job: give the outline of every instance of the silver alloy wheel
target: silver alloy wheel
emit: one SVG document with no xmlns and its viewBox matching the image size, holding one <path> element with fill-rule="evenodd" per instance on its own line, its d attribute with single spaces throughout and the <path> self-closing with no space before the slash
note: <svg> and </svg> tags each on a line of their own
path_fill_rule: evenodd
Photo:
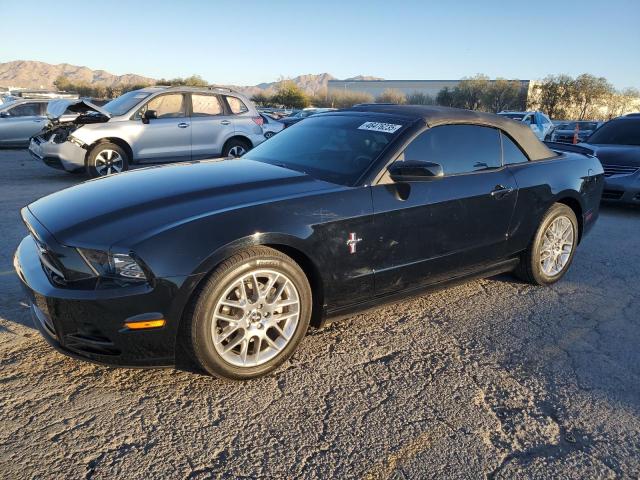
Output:
<svg viewBox="0 0 640 480">
<path fill-rule="evenodd" d="M 269 139 L 270 138 L 274 136 L 274 132 L 270 131 L 269 131 L 265 133 L 265 138 Z"/>
<path fill-rule="evenodd" d="M 95 156 L 95 164 L 96 172 L 101 176 L 109 175 L 113 173 L 119 173 L 123 170 L 124 162 L 121 156 L 117 151 L 110 149 L 104 149 Z"/>
<path fill-rule="evenodd" d="M 570 219 L 565 216 L 559 216 L 550 223 L 544 233 L 539 253 L 539 259 L 542 271 L 549 277 L 554 277 L 562 272 L 570 259 L 573 250 L 575 237 L 574 226 Z"/>
<path fill-rule="evenodd" d="M 292 281 L 283 273 L 267 269 L 255 269 L 235 278 L 217 301 L 212 317 L 212 338 L 216 352 L 227 362 L 238 367 L 251 367 L 263 364 L 276 357 L 286 347 L 296 331 L 300 314 L 300 301 L 298 292 Z"/>
<path fill-rule="evenodd" d="M 236 145 L 229 150 L 229 155 L 236 158 L 241 156 L 245 154 L 246 152 L 245 148 L 241 146 L 237 145 Z"/>
</svg>

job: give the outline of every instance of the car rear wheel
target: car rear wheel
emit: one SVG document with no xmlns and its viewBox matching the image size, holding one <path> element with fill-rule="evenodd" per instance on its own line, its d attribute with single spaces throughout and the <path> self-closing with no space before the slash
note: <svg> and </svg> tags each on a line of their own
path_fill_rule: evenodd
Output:
<svg viewBox="0 0 640 480">
<path fill-rule="evenodd" d="M 122 172 L 128 170 L 129 166 L 129 159 L 127 154 L 123 148 L 116 144 L 108 142 L 104 142 L 97 145 L 92 149 L 87 160 L 87 172 L 90 177 L 95 178 Z"/>
<path fill-rule="evenodd" d="M 312 293 L 305 274 L 293 260 L 279 251 L 266 247 L 254 247 L 233 256 L 221 264 L 213 273 L 201 289 L 193 305 L 189 336 L 194 357 L 203 369 L 215 376 L 236 379 L 247 379 L 263 375 L 273 370 L 290 357 L 307 331 L 311 314 Z"/>
<path fill-rule="evenodd" d="M 578 222 L 572 209 L 563 204 L 554 204 L 546 213 L 532 241 L 527 249 L 522 255 L 520 263 L 516 270 L 516 275 L 523 280 L 533 284 L 542 285 L 547 285 L 557 282 L 567 271 L 573 259 L 578 240 Z"/>
<path fill-rule="evenodd" d="M 275 133 L 271 131 L 269 131 L 264 134 L 264 135 L 266 139 L 269 139 L 275 135 Z"/>
<path fill-rule="evenodd" d="M 231 157 L 236 158 L 240 157 L 250 150 L 250 145 L 246 141 L 239 139 L 231 139 L 225 143 L 222 153 L 223 157 Z"/>
</svg>

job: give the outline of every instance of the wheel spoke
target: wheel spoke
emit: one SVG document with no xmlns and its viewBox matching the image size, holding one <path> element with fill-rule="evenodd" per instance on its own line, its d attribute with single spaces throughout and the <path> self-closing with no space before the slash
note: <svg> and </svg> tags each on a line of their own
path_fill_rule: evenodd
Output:
<svg viewBox="0 0 640 480">
<path fill-rule="evenodd" d="M 238 338 L 224 347 L 224 353 L 228 352 L 232 350 L 246 340 L 244 335 L 239 335 Z"/>
<path fill-rule="evenodd" d="M 281 349 L 267 334 L 264 339 L 269 346 L 277 351 L 280 351 Z"/>
<path fill-rule="evenodd" d="M 285 348 L 296 330 L 300 315 L 300 299 L 296 286 L 284 273 L 269 269 L 254 268 L 239 274 L 229 282 L 226 288 L 217 300 L 211 316 L 212 325 L 211 332 L 214 349 L 227 362 L 238 367 L 251 367 L 264 364 L 278 356 Z"/>
<path fill-rule="evenodd" d="M 218 337 L 217 344 L 221 344 L 226 340 L 232 335 L 240 329 L 235 325 L 232 326 L 230 326 L 229 330 L 230 331 L 226 332 L 223 331 L 222 335 Z"/>
<path fill-rule="evenodd" d="M 244 337 L 241 343 L 240 356 L 243 364 L 246 364 L 248 348 L 249 340 L 245 338 Z"/>
</svg>

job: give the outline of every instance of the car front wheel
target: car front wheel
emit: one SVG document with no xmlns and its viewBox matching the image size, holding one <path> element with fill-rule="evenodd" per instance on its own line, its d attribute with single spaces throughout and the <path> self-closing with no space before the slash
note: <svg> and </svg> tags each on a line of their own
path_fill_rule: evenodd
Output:
<svg viewBox="0 0 640 480">
<path fill-rule="evenodd" d="M 573 210 L 564 204 L 556 203 L 545 214 L 534 237 L 526 251 L 522 254 L 520 263 L 516 270 L 517 276 L 527 282 L 539 285 L 547 285 L 557 282 L 567 271 L 573 259 L 578 240 L 578 222 Z"/>
<path fill-rule="evenodd" d="M 116 144 L 108 142 L 104 142 L 97 145 L 92 149 L 87 160 L 87 172 L 90 177 L 95 178 L 122 172 L 128 170 L 129 166 L 129 159 L 127 154 L 123 148 Z"/>
<path fill-rule="evenodd" d="M 312 294 L 305 274 L 291 258 L 276 250 L 266 247 L 254 247 L 232 256 L 216 269 L 201 289 L 193 305 L 189 338 L 195 359 L 205 371 L 216 376 L 234 379 L 247 379 L 263 375 L 273 370 L 290 357 L 307 331 L 311 314 Z"/>
</svg>

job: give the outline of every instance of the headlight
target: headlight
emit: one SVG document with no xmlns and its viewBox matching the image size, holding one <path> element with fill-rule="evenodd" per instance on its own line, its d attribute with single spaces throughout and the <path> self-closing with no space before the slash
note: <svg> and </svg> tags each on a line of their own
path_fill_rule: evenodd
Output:
<svg viewBox="0 0 640 480">
<path fill-rule="evenodd" d="M 86 144 L 80 140 L 72 135 L 71 134 L 67 137 L 67 141 L 68 141 L 80 147 L 82 147 Z"/>
<path fill-rule="evenodd" d="M 127 254 L 114 253 L 97 250 L 85 249 L 78 248 L 77 250 L 94 272 L 99 276 L 112 277 L 139 280 L 146 280 L 146 276 L 142 268 L 134 258 Z"/>
</svg>

